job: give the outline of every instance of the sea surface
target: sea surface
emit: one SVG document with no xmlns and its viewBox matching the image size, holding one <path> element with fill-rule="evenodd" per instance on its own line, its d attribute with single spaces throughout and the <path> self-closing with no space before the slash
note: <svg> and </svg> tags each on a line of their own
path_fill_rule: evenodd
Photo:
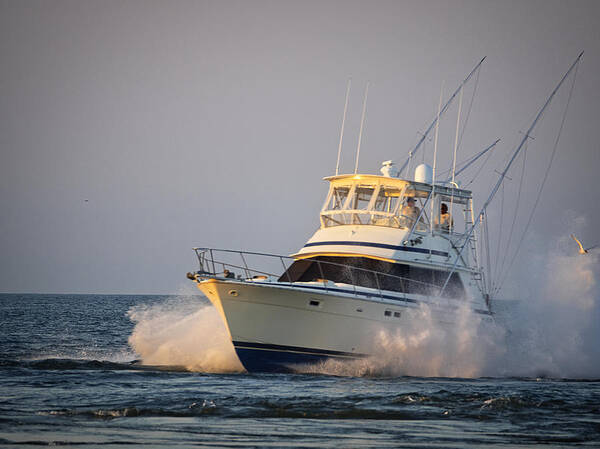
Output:
<svg viewBox="0 0 600 449">
<path fill-rule="evenodd" d="M 128 342 L 136 324 L 130 311 L 181 301 L 188 310 L 207 306 L 203 297 L 100 295 L 0 294 L 0 447 L 34 447 L 52 445 L 119 447 L 142 444 L 158 447 L 280 447 L 324 448 L 329 447 L 454 447 L 600 447 L 600 380 L 531 378 L 446 378 L 390 377 L 374 374 L 358 377 L 306 374 L 199 373 L 176 365 L 150 365 L 142 363 Z M 202 346 L 201 339 L 193 344 Z"/>
</svg>

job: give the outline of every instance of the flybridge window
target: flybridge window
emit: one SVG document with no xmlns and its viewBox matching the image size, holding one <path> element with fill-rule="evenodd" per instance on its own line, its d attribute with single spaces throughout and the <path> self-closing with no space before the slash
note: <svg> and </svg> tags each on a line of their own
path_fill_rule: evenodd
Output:
<svg viewBox="0 0 600 449">
<path fill-rule="evenodd" d="M 461 229 L 473 219 L 469 217 L 472 209 L 471 192 L 437 183 L 434 190 L 430 184 L 371 176 L 356 175 L 350 178 L 334 179 L 320 215 L 322 227 L 345 225 L 367 225 L 412 230 L 420 234 L 431 230 L 430 224 L 433 220 L 433 231 L 450 235 L 459 233 L 455 229 Z M 460 212 L 468 213 L 466 220 Z M 441 216 L 443 210 L 447 211 L 448 215 L 444 212 L 445 217 Z M 434 198 L 430 198 L 433 190 Z"/>
<path fill-rule="evenodd" d="M 343 207 L 349 194 L 350 188 L 349 186 L 344 186 L 342 187 L 335 187 L 332 191 L 328 203 L 326 207 L 327 210 L 341 210 Z"/>
<path fill-rule="evenodd" d="M 384 184 L 367 180 L 353 180 L 347 184 L 332 186 L 321 213 L 321 222 L 323 227 L 343 225 L 370 225 L 399 228 L 414 229 L 418 232 L 424 232 L 428 227 L 429 218 L 426 209 L 420 215 L 429 194 L 428 188 L 418 188 L 411 184 L 402 183 L 392 184 Z"/>
<path fill-rule="evenodd" d="M 359 186 L 354 189 L 354 193 L 352 197 L 351 204 L 349 205 L 349 209 L 356 210 L 367 210 L 371 200 L 374 190 L 374 188 L 369 186 Z"/>
<path fill-rule="evenodd" d="M 388 213 L 395 213 L 401 193 L 400 190 L 383 186 L 380 189 L 374 204 L 374 211 Z"/>
</svg>

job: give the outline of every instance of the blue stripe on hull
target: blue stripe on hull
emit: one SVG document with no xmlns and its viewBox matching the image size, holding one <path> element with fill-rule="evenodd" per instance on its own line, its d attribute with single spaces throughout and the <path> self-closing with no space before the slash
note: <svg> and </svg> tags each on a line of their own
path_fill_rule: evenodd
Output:
<svg viewBox="0 0 600 449">
<path fill-rule="evenodd" d="M 237 342 L 233 342 L 238 357 L 246 370 L 250 372 L 266 372 L 289 373 L 294 372 L 293 365 L 304 364 L 313 364 L 325 361 L 330 358 L 339 358 L 348 359 L 365 357 L 365 354 L 355 354 L 336 351 L 321 350 L 309 348 L 293 347 L 256 343 Z"/>
<path fill-rule="evenodd" d="M 236 348 L 237 355 L 245 369 L 249 372 L 293 373 L 292 365 L 303 364 L 314 364 L 326 360 L 330 356 L 324 356 L 309 354 L 274 351 L 262 350 L 243 348 Z"/>
</svg>

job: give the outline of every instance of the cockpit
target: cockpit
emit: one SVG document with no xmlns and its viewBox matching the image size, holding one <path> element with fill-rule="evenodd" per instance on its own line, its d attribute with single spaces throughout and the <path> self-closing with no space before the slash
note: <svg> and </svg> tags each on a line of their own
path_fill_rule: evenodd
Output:
<svg viewBox="0 0 600 449">
<path fill-rule="evenodd" d="M 419 232 L 424 232 L 434 229 L 449 232 L 453 231 L 454 224 L 441 211 L 443 203 L 466 206 L 470 204 L 471 196 L 470 191 L 444 186 L 434 186 L 432 199 L 432 185 L 430 184 L 376 175 L 342 175 L 326 178 L 330 183 L 330 188 L 321 212 L 321 227 L 328 227 L 346 225 L 370 225 L 404 229 Z"/>
</svg>

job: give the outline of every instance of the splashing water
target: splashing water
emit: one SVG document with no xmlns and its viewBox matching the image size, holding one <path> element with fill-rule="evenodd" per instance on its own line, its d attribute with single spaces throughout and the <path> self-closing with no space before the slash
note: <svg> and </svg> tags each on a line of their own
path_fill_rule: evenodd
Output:
<svg viewBox="0 0 600 449">
<path fill-rule="evenodd" d="M 600 249 L 581 256 L 572 246 L 570 235 L 560 238 L 557 247 L 535 257 L 533 262 L 523 273 L 526 277 L 519 290 L 532 292 L 514 301 L 507 301 L 511 306 L 496 315 L 496 324 L 487 323 L 467 306 L 461 308 L 452 324 L 441 324 L 427 306 L 422 306 L 410 324 L 392 333 L 381 331 L 374 345 L 373 357 L 364 360 L 348 362 L 329 361 L 314 367 L 305 367 L 305 371 L 354 376 L 375 375 L 404 375 L 430 377 L 497 377 L 520 376 L 534 377 L 545 376 L 569 378 L 600 378 L 600 289 L 596 280 L 599 275 Z"/>
<path fill-rule="evenodd" d="M 204 303 L 197 297 L 175 297 L 165 302 L 149 306 L 143 305 L 132 308 L 128 313 L 131 320 L 136 323 L 132 334 L 129 338 L 129 343 L 136 353 L 140 355 L 144 364 L 160 366 L 181 366 L 191 371 L 210 372 L 240 372 L 244 370 L 236 355 L 224 325 L 216 309 L 211 305 Z"/>
<path fill-rule="evenodd" d="M 583 255 L 578 253 L 567 235 L 560 238 L 557 247 L 550 250 L 542 256 L 538 256 L 528 269 L 530 277 L 529 289 L 532 293 L 526 298 L 522 298 L 514 309 L 507 315 L 506 320 L 509 336 L 507 343 L 509 351 L 505 363 L 506 374 L 531 376 L 546 375 L 558 377 L 596 378 L 600 376 L 600 350 L 597 345 L 600 340 L 600 291 L 598 282 L 600 254 L 597 249 Z"/>
<path fill-rule="evenodd" d="M 486 368 L 491 360 L 502 356 L 504 348 L 496 343 L 504 337 L 504 329 L 490 322 L 486 322 L 480 315 L 475 313 L 466 305 L 460 308 L 454 317 L 454 323 L 440 322 L 439 318 L 429 306 L 421 305 L 409 322 L 393 332 L 381 330 L 372 345 L 372 356 L 365 359 L 349 361 L 329 360 L 315 366 L 304 366 L 299 369 L 303 372 L 319 372 L 335 375 L 358 376 L 409 376 L 432 377 L 458 377 L 469 378 L 487 375 Z"/>
<path fill-rule="evenodd" d="M 425 305 L 419 308 L 408 324 L 392 332 L 380 331 L 372 345 L 371 358 L 350 361 L 329 360 L 315 365 L 294 367 L 300 372 L 353 376 L 376 376 L 471 377 L 540 376 L 583 378 L 600 378 L 600 290 L 597 282 L 600 253 L 597 249 L 585 255 L 578 254 L 570 245 L 568 235 L 560 239 L 558 247 L 534 258 L 526 270 L 527 281 L 522 281 L 520 291 L 530 291 L 530 295 L 511 302 L 510 309 L 498 313 L 496 323 L 489 323 L 480 315 L 473 312 L 466 302 L 457 312 L 452 323 L 442 323 L 434 311 Z M 199 307 L 197 297 L 191 302 L 177 297 L 165 303 L 149 306 L 138 306 L 129 311 L 129 317 L 137 324 L 128 342 L 146 364 L 183 366 L 192 371 L 224 372 L 243 372 L 221 318 L 212 305 L 205 304 Z"/>
</svg>

